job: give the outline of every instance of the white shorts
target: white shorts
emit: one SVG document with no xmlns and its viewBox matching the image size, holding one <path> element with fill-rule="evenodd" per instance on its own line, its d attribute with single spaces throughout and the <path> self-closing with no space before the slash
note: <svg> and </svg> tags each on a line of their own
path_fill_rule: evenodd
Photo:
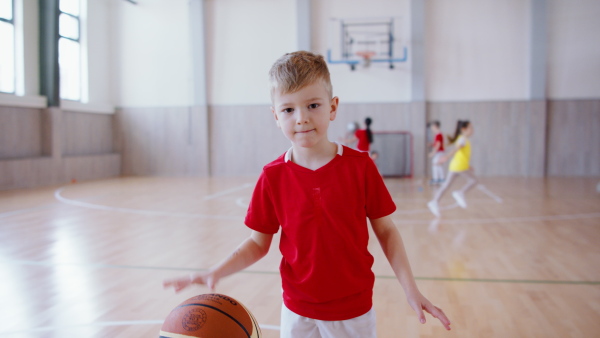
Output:
<svg viewBox="0 0 600 338">
<path fill-rule="evenodd" d="M 438 165 L 440 166 L 443 165 L 438 163 L 441 158 L 444 154 L 443 150 L 438 152 L 436 152 L 432 159 L 432 165 L 434 166 Z"/>
<path fill-rule="evenodd" d="M 284 305 L 282 305 L 281 318 L 281 325 L 280 338 L 287 338 L 376 338 L 376 320 L 374 308 L 365 314 L 351 319 L 338 321 L 326 321 L 313 319 L 301 316 L 291 311 Z"/>
</svg>

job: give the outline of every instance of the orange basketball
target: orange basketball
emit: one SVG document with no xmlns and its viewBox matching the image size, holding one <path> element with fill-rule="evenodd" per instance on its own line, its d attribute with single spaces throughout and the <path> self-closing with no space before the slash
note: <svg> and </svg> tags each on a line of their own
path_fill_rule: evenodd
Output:
<svg viewBox="0 0 600 338">
<path fill-rule="evenodd" d="M 159 338 L 176 338 L 191 337 L 214 338 L 220 337 L 227 338 L 257 338 L 262 337 L 261 331 L 255 318 L 240 302 L 228 296 L 220 294 L 203 294 L 188 299 L 173 309 L 164 322 L 161 329 Z"/>
</svg>

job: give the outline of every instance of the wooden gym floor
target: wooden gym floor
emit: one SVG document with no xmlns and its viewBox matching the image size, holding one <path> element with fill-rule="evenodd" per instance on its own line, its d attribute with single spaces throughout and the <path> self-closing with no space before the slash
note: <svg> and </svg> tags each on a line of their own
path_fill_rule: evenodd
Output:
<svg viewBox="0 0 600 338">
<path fill-rule="evenodd" d="M 250 233 L 242 221 L 256 178 L 149 178 L 139 177 L 87 182 L 56 187 L 0 192 L 0 337 L 156 337 L 163 319 L 183 299 L 209 291 L 201 286 L 178 294 L 162 289 L 162 280 L 207 268 L 225 257 Z M 454 324 L 452 332 L 445 332 L 440 324 L 429 316 L 427 325 L 419 324 L 376 241 L 372 238 L 370 246 L 375 259 L 373 270 L 377 276 L 374 299 L 380 337 L 600 337 L 600 196 L 596 191 L 597 179 L 537 179 L 491 178 L 482 180 L 489 190 L 503 199 L 502 204 L 477 189 L 467 195 L 468 210 L 458 209 L 449 196 L 443 198 L 443 220 L 436 224 L 424 205 L 433 192 L 417 180 L 387 179 L 387 184 L 398 205 L 394 218 L 403 236 L 418 284 L 424 294 L 448 314 Z M 281 302 L 278 266 L 280 256 L 276 239 L 267 257 L 246 271 L 222 280 L 216 290 L 237 298 L 250 308 L 263 327 L 264 337 L 277 337 Z"/>
</svg>

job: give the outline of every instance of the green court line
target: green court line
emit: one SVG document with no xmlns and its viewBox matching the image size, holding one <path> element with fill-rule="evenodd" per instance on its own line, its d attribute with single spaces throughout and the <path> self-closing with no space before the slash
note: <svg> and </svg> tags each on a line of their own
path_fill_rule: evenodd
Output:
<svg viewBox="0 0 600 338">
<path fill-rule="evenodd" d="M 475 278 L 456 278 L 434 277 L 415 277 L 416 280 L 438 281 L 461 282 L 471 282 L 494 283 L 502 283 L 525 284 L 544 284 L 575 285 L 600 285 L 600 281 L 577 281 L 555 280 L 529 280 L 507 279 L 497 279 Z M 387 279 L 395 279 L 395 276 L 378 276 L 378 278 Z"/>
<path fill-rule="evenodd" d="M 2 261 L 24 265 L 47 266 L 71 266 L 87 268 L 110 268 L 117 269 L 140 270 L 182 271 L 194 271 L 199 272 L 206 271 L 209 269 L 203 268 L 165 267 L 157 266 L 143 266 L 121 265 L 94 263 L 56 263 L 40 261 L 12 260 L 0 259 Z M 580 281 L 558 280 L 540 280 L 518 279 L 502 279 L 480 278 L 463 278 L 441 277 L 415 277 L 416 280 L 450 282 L 467 282 L 490 283 L 530 284 L 565 285 L 600 285 L 600 281 Z M 250 274 L 278 275 L 279 271 L 243 270 L 237 273 Z M 375 279 L 396 279 L 396 276 L 384 275 L 376 275 Z"/>
</svg>

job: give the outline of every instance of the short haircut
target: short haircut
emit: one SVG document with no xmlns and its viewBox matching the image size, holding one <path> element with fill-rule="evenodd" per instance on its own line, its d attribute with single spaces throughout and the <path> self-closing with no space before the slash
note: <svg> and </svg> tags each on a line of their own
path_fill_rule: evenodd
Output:
<svg viewBox="0 0 600 338">
<path fill-rule="evenodd" d="M 332 88 L 329 71 L 324 56 L 305 51 L 296 51 L 298 52 L 288 53 L 279 58 L 273 65 L 269 72 L 270 90 L 272 99 L 276 89 L 283 94 L 293 93 L 302 89 L 308 85 L 312 84 L 319 80 L 322 81 L 331 99 L 332 95 Z"/>
</svg>

